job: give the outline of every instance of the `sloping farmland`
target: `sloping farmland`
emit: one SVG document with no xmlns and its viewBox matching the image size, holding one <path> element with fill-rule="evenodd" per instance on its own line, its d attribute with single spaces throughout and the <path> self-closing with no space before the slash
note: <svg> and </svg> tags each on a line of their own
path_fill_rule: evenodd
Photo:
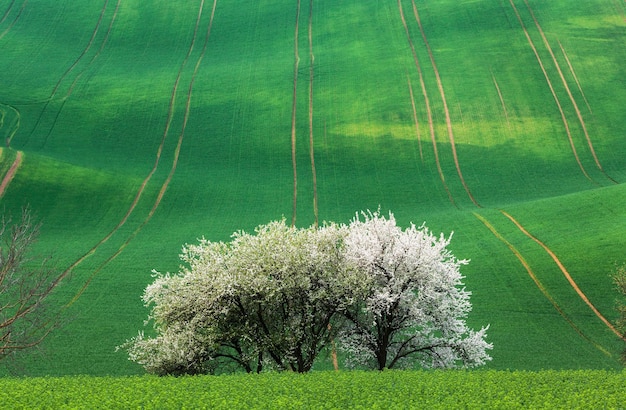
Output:
<svg viewBox="0 0 626 410">
<path fill-rule="evenodd" d="M 143 372 L 114 348 L 141 330 L 148 312 L 140 298 L 153 270 L 177 272 L 180 247 L 203 236 L 212 240 L 227 240 L 232 232 L 284 217 L 299 227 L 327 220 L 348 223 L 360 209 L 392 210 L 402 224 L 425 222 L 434 232 L 454 233 L 452 247 L 458 257 L 472 260 L 463 272 L 475 306 L 469 320 L 476 328 L 490 323 L 489 340 L 494 343 L 492 369 L 617 368 L 622 341 L 612 328 L 616 295 L 609 274 L 616 264 L 626 262 L 626 83 L 626 10 L 621 1 L 451 0 L 260 0 L 255 2 L 102 0 L 78 3 L 65 0 L 0 0 L 0 135 L 3 145 L 0 161 L 1 205 L 4 212 L 15 214 L 27 203 L 44 223 L 36 252 L 53 255 L 60 270 L 67 270 L 70 278 L 57 289 L 55 300 L 64 306 L 65 323 L 35 352 L 10 366 L 27 375 L 130 374 Z M 322 357 L 318 368 L 331 367 Z"/>
</svg>

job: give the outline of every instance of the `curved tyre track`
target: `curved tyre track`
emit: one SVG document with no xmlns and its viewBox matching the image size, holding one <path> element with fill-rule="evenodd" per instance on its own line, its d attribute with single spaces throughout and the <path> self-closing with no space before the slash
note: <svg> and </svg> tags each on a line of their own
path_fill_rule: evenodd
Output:
<svg viewBox="0 0 626 410">
<path fill-rule="evenodd" d="M 43 145 L 45 146 L 59 118 L 68 99 L 71 95 L 76 85 L 85 72 L 86 72 L 98 58 L 103 50 L 108 41 L 111 32 L 118 13 L 121 0 L 118 0 L 106 33 L 105 34 L 103 39 L 99 48 L 88 63 L 85 66 L 76 76 L 70 85 L 65 95 L 62 100 L 61 105 L 58 109 L 52 124 L 44 140 Z M 40 120 L 45 110 L 45 107 L 40 116 Z M 103 10 L 103 14 L 106 9 L 106 4 Z M 47 106 L 51 100 L 51 97 L 46 105 Z M 102 23 L 99 21 L 98 26 Z M 101 14 L 101 20 L 103 15 Z"/>
<path fill-rule="evenodd" d="M 578 78 L 570 60 L 563 46 L 560 41 L 557 41 L 564 57 L 570 71 L 576 83 L 580 93 L 590 113 L 593 114 L 593 112 L 587 99 Z"/>
<path fill-rule="evenodd" d="M 398 0 L 397 2 L 401 19 L 405 32 L 413 57 L 416 68 L 419 78 L 426 109 L 430 135 L 434 153 L 436 165 L 439 177 L 451 203 L 458 208 L 450 191 L 445 180 L 439 157 L 435 134 L 433 117 L 429 99 L 425 85 L 424 77 L 414 44 L 410 35 L 410 34 L 402 6 L 401 0 Z"/>
<path fill-rule="evenodd" d="M 291 126 L 291 152 L 292 160 L 293 182 L 292 220 L 290 225 L 295 226 L 297 213 L 297 171 L 296 148 L 296 122 L 297 100 L 297 92 L 298 74 L 300 58 L 299 55 L 299 23 L 301 7 L 301 1 L 299 0 L 297 2 L 295 21 L 294 46 L 294 64 L 293 87 Z"/>
<path fill-rule="evenodd" d="M 480 208 L 481 207 L 472 194 L 465 180 L 461 170 L 455 143 L 454 135 L 452 127 L 451 117 L 449 111 L 441 78 L 430 46 L 420 19 L 415 0 L 412 0 L 413 12 L 415 19 L 418 24 L 422 37 L 428 53 L 435 76 L 439 91 L 442 101 L 446 120 L 446 124 L 456 169 L 461 182 L 467 194 L 474 205 Z"/>
<path fill-rule="evenodd" d="M 408 86 L 411 102 L 413 119 L 414 123 L 416 136 L 418 143 L 419 150 L 421 162 L 424 163 L 423 152 L 421 140 L 421 134 L 419 128 L 419 123 L 417 115 L 416 106 L 412 87 L 409 75 L 407 74 L 407 78 Z"/>
<path fill-rule="evenodd" d="M 0 34 L 0 40 L 10 31 L 17 22 L 21 16 L 28 1 L 29 0 L 24 0 L 15 18 L 14 19 L 5 30 L 1 33 Z M 14 5 L 15 1 L 16 0 L 13 0 L 6 11 L 0 23 L 1 24 L 4 22 L 10 13 Z"/>
<path fill-rule="evenodd" d="M 14 161 L 9 169 L 0 183 L 0 198 L 2 198 L 7 188 L 13 179 L 17 172 L 22 162 L 22 158 L 23 156 L 21 151 L 17 151 L 15 160 Z"/>
<path fill-rule="evenodd" d="M 507 127 L 508 127 L 510 131 L 510 123 L 508 114 L 505 102 L 498 83 L 496 79 L 494 74 L 492 72 L 492 79 L 498 94 L 505 117 L 507 123 Z"/>
<path fill-rule="evenodd" d="M 597 156 L 581 112 L 576 101 L 564 76 L 557 59 L 541 26 L 535 16 L 527 0 L 524 0 L 528 10 L 543 41 L 545 47 L 548 51 L 551 57 L 564 87 L 575 111 L 585 137 L 588 147 L 597 167 L 608 179 L 617 184 L 615 180 L 606 174 Z"/>
<path fill-rule="evenodd" d="M 0 26 L 6 20 L 12 9 L 14 5 L 16 0 L 12 0 L 10 4 L 8 6 L 5 12 L 0 20 Z"/>
<path fill-rule="evenodd" d="M 60 77 L 47 100 L 27 139 L 33 135 L 37 129 L 50 103 L 54 98 L 65 78 L 75 69 L 91 48 L 94 42 L 103 20 L 108 4 L 110 0 L 105 0 L 104 4 L 102 8 L 97 22 L 95 26 L 90 39 L 88 43 L 79 55 Z M 55 116 L 55 118 L 51 128 L 45 138 L 44 142 L 44 146 L 60 114 L 60 109 Z M 71 93 L 71 89 L 74 84 L 71 85 L 69 93 Z"/>
<path fill-rule="evenodd" d="M 509 214 L 503 210 L 499 211 L 512 222 L 514 223 L 519 230 L 543 248 L 557 265 L 572 287 L 583 301 L 584 301 L 599 319 L 615 334 L 622 339 L 626 341 L 626 338 L 602 315 L 586 296 L 578 286 L 562 263 L 550 248 L 537 238 L 531 234 L 514 218 Z"/>
<path fill-rule="evenodd" d="M 0 106 L 8 107 L 12 111 L 14 112 L 15 116 L 15 123 L 12 130 L 7 135 L 5 139 L 5 143 L 6 147 L 10 147 L 11 142 L 13 138 L 19 129 L 21 121 L 21 115 L 19 110 L 15 107 L 11 105 L 7 104 L 0 103 Z M 2 121 L 0 121 L 0 130 L 4 125 L 6 115 L 3 111 Z"/>
<path fill-rule="evenodd" d="M 196 62 L 189 85 L 187 95 L 183 123 L 174 154 L 174 158 L 168 176 L 162 185 L 150 211 L 139 226 L 134 230 L 117 251 L 98 267 L 91 275 L 80 290 L 66 306 L 70 307 L 82 294 L 96 275 L 107 265 L 116 258 L 147 224 L 155 213 L 175 173 L 184 136 L 190 112 L 193 87 L 200 65 L 206 51 L 212 27 L 217 4 L 217 0 L 214 0 L 210 19 L 206 33 L 203 48 Z M 189 49 L 185 58 L 179 69 L 172 91 L 165 128 L 156 156 L 154 166 L 142 183 L 128 211 L 116 227 L 84 255 L 71 265 L 67 270 L 69 272 L 94 253 L 103 244 L 109 239 L 123 226 L 135 209 L 148 183 L 158 168 L 165 141 L 172 123 L 177 91 L 184 69 L 189 60 L 194 48 L 203 11 L 205 0 L 202 0 L 200 5 L 193 36 Z"/>
<path fill-rule="evenodd" d="M 548 75 L 542 60 L 532 40 L 517 8 L 512 0 L 509 0 L 510 3 L 522 28 L 526 38 L 537 60 L 548 85 L 554 100 L 560 113 L 562 121 L 564 125 L 570 146 L 575 159 L 581 171 L 586 178 L 593 183 L 597 184 L 589 175 L 581 162 L 574 144 L 569 125 L 562 106 L 551 81 Z"/>
<path fill-rule="evenodd" d="M 318 199 L 317 192 L 317 180 L 315 164 L 314 145 L 313 122 L 313 93 L 314 71 L 314 61 L 315 59 L 313 51 L 312 28 L 313 6 L 313 0 L 310 0 L 309 5 L 308 28 L 309 60 L 310 58 L 309 81 L 309 152 L 312 171 L 313 189 L 313 205 L 315 225 L 317 227 L 319 223 Z"/>
<path fill-rule="evenodd" d="M 516 247 L 503 237 L 486 218 L 473 211 L 474 216 L 482 222 L 492 233 L 495 237 L 505 244 L 518 259 L 526 270 L 528 274 L 545 298 L 552 304 L 555 309 L 567 323 L 571 326 L 573 330 L 607 356 L 612 357 L 611 353 L 606 349 L 586 336 L 582 331 L 568 316 L 558 304 L 554 298 L 550 294 L 542 283 L 537 277 L 526 260 Z"/>
</svg>

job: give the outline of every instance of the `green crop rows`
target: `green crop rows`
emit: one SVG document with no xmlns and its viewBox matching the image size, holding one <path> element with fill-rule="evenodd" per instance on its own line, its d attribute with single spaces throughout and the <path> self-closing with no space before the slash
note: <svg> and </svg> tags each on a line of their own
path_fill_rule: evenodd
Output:
<svg viewBox="0 0 626 410">
<path fill-rule="evenodd" d="M 474 308 L 469 320 L 472 325 L 490 324 L 489 341 L 494 343 L 492 369 L 617 369 L 623 343 L 608 324 L 616 318 L 614 290 L 609 275 L 615 264 L 626 261 L 626 128 L 624 80 L 626 76 L 626 10 L 622 1 L 454 0 L 261 0 L 253 2 L 104 0 L 79 3 L 66 0 L 0 0 L 0 139 L 0 183 L 21 151 L 22 161 L 0 199 L 0 210 L 14 214 L 27 203 L 44 222 L 37 252 L 54 255 L 60 269 L 73 271 L 55 295 L 68 320 L 32 355 L 8 367 L 28 375 L 133 375 L 143 371 L 114 348 L 136 334 L 147 314 L 139 297 L 151 278 L 151 270 L 177 271 L 180 246 L 202 236 L 212 240 L 226 240 L 232 232 L 284 217 L 306 227 L 318 219 L 347 222 L 361 209 L 392 210 L 400 224 L 425 222 L 433 232 L 454 232 L 452 251 L 472 262 L 463 270 Z M 317 368 L 329 368 L 328 360 L 321 360 Z"/>
<path fill-rule="evenodd" d="M 302 375 L 290 373 L 276 374 L 187 377 L 180 378 L 134 377 L 82 377 L 7 379 L 0 379 L 0 398 L 4 406 L 12 408 L 124 408 L 209 408 L 216 409 L 265 408 L 368 409 L 413 408 L 445 409 L 456 408 L 482 409 L 493 408 L 521 409 L 532 408 L 597 408 L 614 409 L 623 408 L 626 397 L 623 387 L 626 380 L 626 373 L 599 371 L 552 371 L 534 372 L 476 371 L 428 372 L 387 371 L 383 372 L 318 372 Z"/>
</svg>

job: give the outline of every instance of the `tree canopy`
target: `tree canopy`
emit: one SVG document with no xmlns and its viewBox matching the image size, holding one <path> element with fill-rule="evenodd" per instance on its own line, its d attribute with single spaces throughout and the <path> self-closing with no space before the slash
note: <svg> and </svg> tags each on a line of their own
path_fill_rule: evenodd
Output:
<svg viewBox="0 0 626 410">
<path fill-rule="evenodd" d="M 492 346 L 485 342 L 486 327 L 475 333 L 467 328 L 464 320 L 470 310 L 469 293 L 462 288 L 460 266 L 468 262 L 455 259 L 447 249 L 449 238 L 435 237 L 424 227 L 401 230 L 390 212 L 388 220 L 376 212 L 359 215 L 348 225 L 328 224 L 300 229 L 286 224 L 285 219 L 258 226 L 253 234 L 236 232 L 229 243 L 200 240 L 198 244 L 185 246 L 181 255 L 183 266 L 176 274 L 154 272 L 155 281 L 146 288 L 143 296 L 156 336 L 147 338 L 143 332 L 123 344 L 130 358 L 150 372 L 160 374 L 190 374 L 226 371 L 234 366 L 249 372 L 259 372 L 266 368 L 302 372 L 309 371 L 320 352 L 335 339 L 346 354 L 348 363 L 381 369 L 419 364 L 430 367 L 474 366 L 483 364 L 490 358 L 486 351 Z"/>
</svg>

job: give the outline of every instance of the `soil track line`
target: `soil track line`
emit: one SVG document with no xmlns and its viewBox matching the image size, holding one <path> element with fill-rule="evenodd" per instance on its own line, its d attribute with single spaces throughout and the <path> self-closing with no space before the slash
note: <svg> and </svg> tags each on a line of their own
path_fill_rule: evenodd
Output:
<svg viewBox="0 0 626 410">
<path fill-rule="evenodd" d="M 173 118 L 174 109 L 176 101 L 176 96 L 182 73 L 188 61 L 193 50 L 200 21 L 204 0 L 202 2 L 197 19 L 193 38 L 186 56 L 179 68 L 175 82 L 172 91 L 170 99 L 165 127 L 159 146 L 157 150 L 153 166 L 139 188 L 132 203 L 124 216 L 116 226 L 111 231 L 89 250 L 66 269 L 67 274 L 71 271 L 86 259 L 95 253 L 98 248 L 107 241 L 125 224 L 137 205 L 147 185 L 158 168 L 164 146 Z"/>
<path fill-rule="evenodd" d="M 583 174 L 589 181 L 595 183 L 595 181 L 590 177 L 582 164 L 575 148 L 569 125 L 561 104 L 557 96 L 551 81 L 548 75 L 543 63 L 523 21 L 519 12 L 513 1 L 514 0 L 509 0 L 510 3 L 522 28 L 526 38 L 537 60 L 547 82 L 555 102 L 559 110 L 563 124 L 564 124 L 570 147 L 577 163 Z"/>
<path fill-rule="evenodd" d="M 100 46 L 89 62 L 76 76 L 71 84 L 62 100 L 61 106 L 59 108 L 51 126 L 44 140 L 43 146 L 45 146 L 64 107 L 67 100 L 71 95 L 74 88 L 82 76 L 101 54 L 108 40 L 118 13 L 121 0 L 118 0 L 106 33 L 105 34 Z M 43 110 L 41 114 L 43 116 Z"/>
<path fill-rule="evenodd" d="M 16 117 L 16 119 L 15 124 L 13 129 L 8 135 L 5 140 L 5 143 L 6 147 L 10 147 L 10 144 L 14 136 L 17 132 L 20 126 L 21 120 L 21 115 L 19 110 L 15 107 L 11 105 L 7 104 L 0 103 L 0 106 L 4 106 L 9 108 L 15 113 Z M 4 122 L 5 114 L 4 116 L 4 112 L 2 118 L 2 123 Z M 0 124 L 1 129 L 3 124 Z"/>
<path fill-rule="evenodd" d="M 193 88 L 198 71 L 204 56 L 206 52 L 212 28 L 217 4 L 217 0 L 213 0 L 213 4 L 211 14 L 202 49 L 194 67 L 188 89 L 185 108 L 184 119 L 178 139 L 171 168 L 168 176 L 162 186 L 150 211 L 143 221 L 117 250 L 93 272 L 80 290 L 66 306 L 69 307 L 80 297 L 96 275 L 107 265 L 118 256 L 149 222 L 155 213 L 175 173 L 179 157 L 180 151 L 184 138 L 186 128 L 190 114 L 191 102 Z M 192 51 L 197 37 L 198 28 L 204 7 L 205 0 L 202 0 L 200 6 L 192 41 L 187 57 L 183 63 L 176 83 L 178 84 L 182 70 Z"/>
<path fill-rule="evenodd" d="M 70 66 L 66 69 L 57 82 L 46 102 L 30 134 L 31 135 L 35 132 L 47 108 L 54 97 L 63 81 L 75 68 L 88 52 L 92 46 L 96 37 L 106 11 L 109 0 L 105 0 L 104 4 L 101 10 L 101 12 L 88 44 Z"/>
<path fill-rule="evenodd" d="M 294 66 L 292 107 L 291 124 L 291 148 L 293 177 L 293 194 L 292 217 L 291 225 L 295 227 L 297 206 L 297 172 L 296 149 L 296 119 L 297 97 L 297 87 L 299 63 L 299 49 L 298 45 L 299 39 L 299 22 L 301 6 L 301 0 L 297 0 L 297 4 L 295 22 L 294 47 Z"/>
<path fill-rule="evenodd" d="M 464 179 L 460 166 L 455 143 L 451 119 L 443 86 L 437 66 L 435 62 L 433 53 L 426 36 L 420 19 L 415 0 L 412 0 L 413 12 L 415 19 L 418 24 L 425 46 L 426 46 L 431 63 L 436 79 L 439 91 L 442 99 L 448 133 L 454 160 L 458 175 L 464 188 L 470 199 L 474 204 L 476 206 L 480 208 L 480 205 L 473 196 L 469 188 Z"/>
<path fill-rule="evenodd" d="M 620 332 L 602 315 L 586 296 L 578 286 L 562 263 L 550 248 L 537 238 L 531 234 L 516 220 L 509 214 L 503 210 L 500 210 L 501 213 L 517 226 L 519 230 L 542 247 L 554 261 L 562 272 L 572 287 L 583 301 L 587 304 L 600 320 L 615 334 L 622 339 L 626 341 L 626 337 L 622 336 Z"/>
<path fill-rule="evenodd" d="M 415 100 L 409 75 L 407 74 L 407 78 L 408 86 L 411 102 L 413 119 L 415 128 L 416 136 L 417 137 L 420 156 L 421 162 L 424 163 L 423 153 L 421 141 L 421 134 L 419 128 L 419 123 L 417 115 Z"/>
<path fill-rule="evenodd" d="M 26 5 L 28 1 L 29 0 L 25 0 L 22 4 L 22 5 L 16 17 L 15 18 L 11 23 L 0 35 L 0 39 L 2 39 L 13 27 L 19 19 L 21 16 Z M 6 19 L 12 8 L 14 3 L 14 1 L 13 1 L 7 10 L 5 14 L 0 22 L 0 25 Z"/>
<path fill-rule="evenodd" d="M 557 40 L 558 43 L 566 62 L 571 73 L 583 98 L 588 109 L 591 114 L 593 114 L 593 112 L 587 99 L 582 88 L 577 76 L 573 67 L 563 46 L 560 41 Z"/>
<path fill-rule="evenodd" d="M 318 227 L 319 223 L 318 201 L 317 190 L 317 181 L 315 164 L 314 145 L 313 122 L 313 92 L 314 70 L 314 60 L 315 60 L 313 51 L 312 30 L 313 0 L 310 0 L 309 5 L 308 28 L 309 58 L 310 58 L 309 81 L 309 146 L 313 185 L 313 206 L 314 210 L 315 226 Z"/>
<path fill-rule="evenodd" d="M 405 32 L 414 60 L 415 65 L 419 76 L 422 92 L 424 99 L 432 144 L 438 173 L 441 181 L 451 203 L 458 208 L 458 207 L 453 198 L 445 180 L 445 177 L 442 170 L 439 158 L 435 135 L 434 124 L 430 103 L 426 89 L 422 70 L 408 27 L 402 7 L 401 0 L 398 0 L 398 6 L 401 19 Z"/>
<path fill-rule="evenodd" d="M 16 174 L 18 169 L 22 162 L 22 151 L 17 151 L 15 160 L 5 175 L 0 184 L 0 198 L 2 198 L 7 188 Z"/>
<path fill-rule="evenodd" d="M 492 72 L 492 79 L 498 94 L 503 110 L 507 124 L 507 126 L 510 131 L 510 123 L 509 118 L 504 99 L 497 81 L 494 74 Z"/>
<path fill-rule="evenodd" d="M 617 184 L 617 182 L 607 175 L 603 169 L 596 154 L 585 124 L 582 114 L 566 80 L 548 40 L 541 26 L 535 16 L 527 0 L 524 0 L 528 10 L 543 41 L 543 42 L 551 57 L 566 91 L 573 106 L 582 129 L 589 148 L 595 163 L 599 170 L 608 178 L 613 182 Z"/>
<path fill-rule="evenodd" d="M 16 0 L 12 0 L 5 12 L 3 16 L 0 20 L 0 24 L 1 24 L 5 21 L 12 9 L 14 5 Z"/>
<path fill-rule="evenodd" d="M 579 335 L 592 344 L 599 350 L 607 356 L 612 357 L 612 354 L 606 349 L 586 336 L 582 331 L 567 315 L 558 304 L 555 299 L 551 296 L 545 287 L 536 276 L 528 263 L 518 249 L 501 235 L 486 218 L 473 211 L 473 215 L 478 219 L 492 232 L 494 236 L 506 245 L 522 264 L 535 284 L 544 296 L 548 300 L 562 317 Z"/>
</svg>

